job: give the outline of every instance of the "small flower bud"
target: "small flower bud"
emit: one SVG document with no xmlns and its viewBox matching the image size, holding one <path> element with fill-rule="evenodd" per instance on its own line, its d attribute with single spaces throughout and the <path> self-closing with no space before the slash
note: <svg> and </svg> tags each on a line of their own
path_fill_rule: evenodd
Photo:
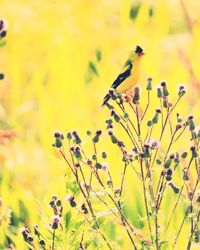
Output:
<svg viewBox="0 0 200 250">
<path fill-rule="evenodd" d="M 198 157 L 198 153 L 197 152 L 195 146 L 193 146 L 190 148 L 192 153 L 192 157 L 194 158 Z"/>
<path fill-rule="evenodd" d="M 144 158 L 144 153 L 142 152 L 140 152 L 139 155 L 141 158 Z"/>
<path fill-rule="evenodd" d="M 57 195 L 55 194 L 53 195 L 52 196 L 52 200 L 56 201 L 57 199 Z"/>
<path fill-rule="evenodd" d="M 107 102 L 106 105 L 109 110 L 112 110 L 114 107 L 110 104 Z"/>
<path fill-rule="evenodd" d="M 178 96 L 181 97 L 186 93 L 186 86 L 182 84 L 180 85 L 178 85 Z"/>
<path fill-rule="evenodd" d="M 84 189 L 88 190 L 89 189 L 89 185 L 87 183 L 83 182 L 81 184 L 82 189 Z"/>
<path fill-rule="evenodd" d="M 94 153 L 92 156 L 92 160 L 96 161 L 97 159 L 96 155 Z"/>
<path fill-rule="evenodd" d="M 54 230 L 57 229 L 61 219 L 59 216 L 55 215 L 54 215 L 51 220 L 52 220 L 52 227 Z"/>
<path fill-rule="evenodd" d="M 173 172 L 172 169 L 169 168 L 169 170 L 168 168 L 166 174 L 168 175 L 172 175 Z"/>
<path fill-rule="evenodd" d="M 93 140 L 92 138 L 93 143 L 98 143 L 99 141 L 99 135 L 96 134 L 93 138 Z"/>
<path fill-rule="evenodd" d="M 60 138 L 61 134 L 61 133 L 57 131 L 55 132 L 54 133 L 54 137 L 56 138 Z"/>
<path fill-rule="evenodd" d="M 118 122 L 119 122 L 121 118 L 120 117 L 113 109 L 111 112 L 111 116 L 113 116 L 115 121 Z"/>
<path fill-rule="evenodd" d="M 119 141 L 118 140 L 113 134 L 109 137 L 111 137 L 111 140 L 113 144 L 115 144 Z"/>
<path fill-rule="evenodd" d="M 87 130 L 86 134 L 89 136 L 93 133 L 89 130 Z"/>
<path fill-rule="evenodd" d="M 55 201 L 53 200 L 52 199 L 49 203 L 49 204 L 51 207 L 55 205 Z"/>
<path fill-rule="evenodd" d="M 27 240 L 27 239 L 29 232 L 27 231 L 25 227 L 23 227 L 20 229 L 20 233 L 21 232 L 23 237 L 26 242 Z"/>
<path fill-rule="evenodd" d="M 111 136 L 113 135 L 113 128 L 112 130 L 111 128 L 107 130 L 108 135 Z"/>
<path fill-rule="evenodd" d="M 139 158 L 139 154 L 136 154 L 134 158 L 136 160 L 140 159 Z"/>
<path fill-rule="evenodd" d="M 106 182 L 109 187 L 112 186 L 112 181 L 109 177 L 109 180 L 108 178 Z"/>
<path fill-rule="evenodd" d="M 172 180 L 172 176 L 170 175 L 166 175 L 165 179 L 166 177 L 166 181 L 171 181 Z"/>
<path fill-rule="evenodd" d="M 59 216 L 55 215 L 51 218 L 51 219 L 53 223 L 55 223 L 59 224 L 61 219 Z"/>
<path fill-rule="evenodd" d="M 59 198 L 56 202 L 56 206 L 60 207 L 62 204 L 61 200 Z"/>
<path fill-rule="evenodd" d="M 75 147 L 75 152 L 80 152 L 80 147 L 78 146 Z"/>
<path fill-rule="evenodd" d="M 96 169 L 102 169 L 102 165 L 101 164 L 97 162 L 95 165 Z"/>
<path fill-rule="evenodd" d="M 161 87 L 157 87 L 157 96 L 158 98 L 162 98 L 163 94 L 162 96 L 162 92 Z"/>
<path fill-rule="evenodd" d="M 181 155 L 181 156 L 184 160 L 186 158 L 188 153 L 187 152 L 183 152 Z"/>
<path fill-rule="evenodd" d="M 158 108 L 155 110 L 157 111 L 155 112 L 160 114 L 161 113 L 161 109 L 159 108 Z"/>
<path fill-rule="evenodd" d="M 123 142 L 122 141 L 118 141 L 117 144 L 120 148 L 124 148 L 125 146 Z"/>
<path fill-rule="evenodd" d="M 160 165 L 162 164 L 162 161 L 158 158 L 157 157 L 156 162 L 159 166 Z"/>
<path fill-rule="evenodd" d="M 116 188 L 114 193 L 116 194 L 114 195 L 120 194 L 121 190 L 120 188 Z"/>
<path fill-rule="evenodd" d="M 45 241 L 43 240 L 41 240 L 40 239 L 39 244 L 44 247 L 45 245 Z"/>
<path fill-rule="evenodd" d="M 124 119 L 127 120 L 129 119 L 129 114 L 128 113 L 124 113 Z"/>
<path fill-rule="evenodd" d="M 69 131 L 67 134 L 67 139 L 70 140 L 72 139 L 72 135 Z"/>
<path fill-rule="evenodd" d="M 162 92 L 163 96 L 169 96 L 169 93 L 166 86 L 166 82 L 164 81 L 162 81 L 161 84 L 162 88 Z"/>
<path fill-rule="evenodd" d="M 177 132 L 180 128 L 181 130 L 182 125 L 181 127 L 181 124 L 177 124 L 176 126 L 176 130 Z"/>
<path fill-rule="evenodd" d="M 160 113 L 158 112 L 157 111 L 152 119 L 152 123 L 155 124 L 159 123 L 158 122 L 158 118 Z"/>
<path fill-rule="evenodd" d="M 162 88 L 163 92 L 162 94 L 164 95 L 162 96 L 168 96 L 169 94 L 169 93 L 166 86 L 163 86 L 163 90 Z"/>
<path fill-rule="evenodd" d="M 0 37 L 3 38 L 7 35 L 7 31 L 5 30 L 4 30 L 0 33 Z"/>
<path fill-rule="evenodd" d="M 3 80 L 4 78 L 4 74 L 2 73 L 0 73 L 0 80 Z"/>
<path fill-rule="evenodd" d="M 169 105 L 168 100 L 166 96 L 163 96 L 163 106 L 164 108 L 168 108 Z"/>
<path fill-rule="evenodd" d="M 150 140 L 150 144 L 149 144 L 151 149 L 158 149 L 160 145 L 160 144 L 158 140 L 152 140 L 154 139 Z"/>
<path fill-rule="evenodd" d="M 56 148 L 58 148 L 62 147 L 62 143 L 60 139 L 58 138 L 56 138 L 55 143 L 56 144 L 54 144 Z"/>
<path fill-rule="evenodd" d="M 87 161 L 87 165 L 91 166 L 92 164 L 92 162 L 89 158 Z"/>
<path fill-rule="evenodd" d="M 81 142 L 81 140 L 79 136 L 76 136 L 75 138 L 75 142 L 76 144 L 80 144 Z"/>
<path fill-rule="evenodd" d="M 74 155 L 76 159 L 81 160 L 82 158 L 82 156 L 80 150 L 75 150 Z"/>
<path fill-rule="evenodd" d="M 167 82 L 163 81 L 160 83 L 161 87 L 166 87 L 166 83 Z"/>
<path fill-rule="evenodd" d="M 54 230 L 58 228 L 58 225 L 55 221 L 53 224 L 52 222 L 52 227 Z"/>
<path fill-rule="evenodd" d="M 36 225 L 34 225 L 34 234 L 37 236 L 39 236 L 38 226 Z"/>
<path fill-rule="evenodd" d="M 121 120 L 120 116 L 115 113 L 114 114 L 114 119 L 117 123 L 118 122 Z"/>
<path fill-rule="evenodd" d="M 28 235 L 27 238 L 27 242 L 33 242 L 34 239 L 33 238 L 31 235 Z"/>
<path fill-rule="evenodd" d="M 164 164 L 164 168 L 167 169 L 169 168 L 172 162 L 172 159 L 170 157 L 169 160 L 168 158 Z"/>
<path fill-rule="evenodd" d="M 130 161 L 134 160 L 133 159 L 134 154 L 131 150 L 130 152 L 127 152 L 127 156 Z"/>
<path fill-rule="evenodd" d="M 109 168 L 109 167 L 107 162 L 103 162 L 102 164 L 102 168 L 101 168 L 104 172 L 108 172 Z"/>
<path fill-rule="evenodd" d="M 67 196 L 66 194 L 65 201 L 67 202 L 71 202 L 69 201 L 74 200 L 74 195 L 72 194 L 68 194 Z"/>
<path fill-rule="evenodd" d="M 136 104 L 139 102 L 140 96 L 140 88 L 139 87 L 135 87 L 134 90 L 133 103 Z"/>
<path fill-rule="evenodd" d="M 149 158 L 150 156 L 149 147 L 151 147 L 147 144 L 146 143 L 143 147 L 143 149 L 144 153 L 143 151 L 144 155 L 143 157 L 145 158 Z"/>
<path fill-rule="evenodd" d="M 200 138 L 200 126 L 197 126 L 195 130 L 196 137 L 199 138 Z"/>
<path fill-rule="evenodd" d="M 150 120 L 147 121 L 147 126 L 150 127 L 152 126 L 152 121 Z"/>
<path fill-rule="evenodd" d="M 76 205 L 76 202 L 73 200 L 70 201 L 70 206 L 73 207 L 77 206 Z"/>
<path fill-rule="evenodd" d="M 174 193 L 178 194 L 176 193 L 179 193 L 180 189 L 177 187 L 171 182 L 169 185 L 170 185 L 174 192 Z"/>
<path fill-rule="evenodd" d="M 189 175 L 188 177 L 187 171 L 183 171 L 183 179 L 184 181 L 188 181 L 189 179 Z"/>
<path fill-rule="evenodd" d="M 0 20 L 0 32 L 4 27 L 4 21 L 2 20 Z"/>
<path fill-rule="evenodd" d="M 176 114 L 177 120 L 178 123 L 182 123 L 182 118 L 179 113 Z"/>
<path fill-rule="evenodd" d="M 194 116 L 193 115 L 189 115 L 188 118 L 188 120 L 193 120 L 194 118 Z"/>
<path fill-rule="evenodd" d="M 152 78 L 150 77 L 148 78 L 147 79 L 147 86 L 146 87 L 147 91 L 151 91 L 152 89 Z"/>
<path fill-rule="evenodd" d="M 172 152 L 169 156 L 170 159 L 174 159 L 175 158 L 175 154 L 173 153 Z"/>
<path fill-rule="evenodd" d="M 128 160 L 126 155 L 123 155 L 122 160 L 123 162 L 127 162 Z"/>
<path fill-rule="evenodd" d="M 192 115 L 191 115 L 189 116 L 188 116 L 189 130 L 193 131 L 195 128 L 194 119 Z"/>
<path fill-rule="evenodd" d="M 86 206 L 85 205 L 84 203 L 81 207 L 82 210 L 84 214 L 87 214 L 88 212 L 88 210 Z"/>
<path fill-rule="evenodd" d="M 102 134 L 102 130 L 97 130 L 96 133 L 96 135 L 100 136 Z"/>
<path fill-rule="evenodd" d="M 112 125 L 113 121 L 112 119 L 108 119 L 105 121 L 108 125 Z"/>
<path fill-rule="evenodd" d="M 106 152 L 102 152 L 102 158 L 105 159 L 107 158 L 107 156 Z"/>
<path fill-rule="evenodd" d="M 77 132 L 78 131 L 73 131 L 72 134 L 74 138 L 74 142 L 77 144 L 80 144 L 81 142 L 81 140 Z"/>
<path fill-rule="evenodd" d="M 79 163 L 75 163 L 75 168 L 79 168 L 80 167 L 80 163 L 78 162 Z"/>
</svg>

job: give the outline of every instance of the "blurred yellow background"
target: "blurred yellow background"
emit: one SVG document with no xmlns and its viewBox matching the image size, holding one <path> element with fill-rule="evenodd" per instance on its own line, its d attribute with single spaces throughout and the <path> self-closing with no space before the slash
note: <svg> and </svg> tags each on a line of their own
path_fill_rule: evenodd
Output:
<svg viewBox="0 0 200 250">
<path fill-rule="evenodd" d="M 7 206 L 19 212 L 17 200 L 23 200 L 28 208 L 33 208 L 37 211 L 37 200 L 47 193 L 54 193 L 55 187 L 52 182 L 57 186 L 63 186 L 59 182 L 65 172 L 64 164 L 55 156 L 51 145 L 53 141 L 52 135 L 55 130 L 66 132 L 70 130 L 80 130 L 82 135 L 88 128 L 94 130 L 105 127 L 104 122 L 108 115 L 106 110 L 99 110 L 103 98 L 106 92 L 119 72 L 132 46 L 139 45 L 144 49 L 145 55 L 139 84 L 145 91 L 146 78 L 150 76 L 154 79 L 152 84 L 157 85 L 165 78 L 172 93 L 172 101 L 176 94 L 176 84 L 181 83 L 186 84 L 190 92 L 187 96 L 187 101 L 182 104 L 181 108 L 187 112 L 196 114 L 199 120 L 199 113 L 200 72 L 199 68 L 200 48 L 200 2 L 195 0 L 180 1 L 176 0 L 145 0 L 141 1 L 127 0 L 83 0 L 60 1 L 48 0 L 0 0 L 0 17 L 8 20 L 8 34 L 5 40 L 7 45 L 0 47 L 0 71 L 5 73 L 5 79 L 0 82 L 0 129 L 12 129 L 18 134 L 12 142 L 5 141 L 0 147 L 0 173 L 3 179 L 0 191 L 0 195 Z M 37 214 L 32 213 L 31 222 L 37 221 Z M 110 152 L 114 152 L 112 146 L 106 146 Z M 13 187 L 8 189 L 8 182 Z"/>
</svg>

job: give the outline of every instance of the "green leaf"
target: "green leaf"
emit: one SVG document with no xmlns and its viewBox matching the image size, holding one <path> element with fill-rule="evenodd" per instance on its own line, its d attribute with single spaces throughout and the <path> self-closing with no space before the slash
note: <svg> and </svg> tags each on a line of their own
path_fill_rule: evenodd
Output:
<svg viewBox="0 0 200 250">
<path fill-rule="evenodd" d="M 91 61 L 89 61 L 89 65 L 88 65 L 90 70 L 97 76 L 99 76 L 99 74 L 97 70 L 96 65 Z"/>
<path fill-rule="evenodd" d="M 97 49 L 96 52 L 96 58 L 98 62 L 99 60 L 99 63 L 102 59 L 102 53 L 100 49 Z"/>
</svg>

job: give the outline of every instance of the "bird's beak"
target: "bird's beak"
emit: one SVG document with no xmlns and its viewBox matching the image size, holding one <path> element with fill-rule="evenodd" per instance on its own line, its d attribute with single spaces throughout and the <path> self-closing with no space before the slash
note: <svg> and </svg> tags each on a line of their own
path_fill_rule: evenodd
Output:
<svg viewBox="0 0 200 250">
<path fill-rule="evenodd" d="M 141 52 L 140 51 L 139 56 L 142 56 L 146 54 L 143 52 Z"/>
</svg>

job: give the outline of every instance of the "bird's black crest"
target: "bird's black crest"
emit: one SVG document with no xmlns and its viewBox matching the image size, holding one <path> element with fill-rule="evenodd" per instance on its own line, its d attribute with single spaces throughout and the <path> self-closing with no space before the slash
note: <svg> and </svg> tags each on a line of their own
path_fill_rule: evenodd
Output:
<svg viewBox="0 0 200 250">
<path fill-rule="evenodd" d="M 138 53 L 142 53 L 143 51 L 143 50 L 140 46 L 136 46 L 136 48 L 135 52 Z"/>
</svg>

